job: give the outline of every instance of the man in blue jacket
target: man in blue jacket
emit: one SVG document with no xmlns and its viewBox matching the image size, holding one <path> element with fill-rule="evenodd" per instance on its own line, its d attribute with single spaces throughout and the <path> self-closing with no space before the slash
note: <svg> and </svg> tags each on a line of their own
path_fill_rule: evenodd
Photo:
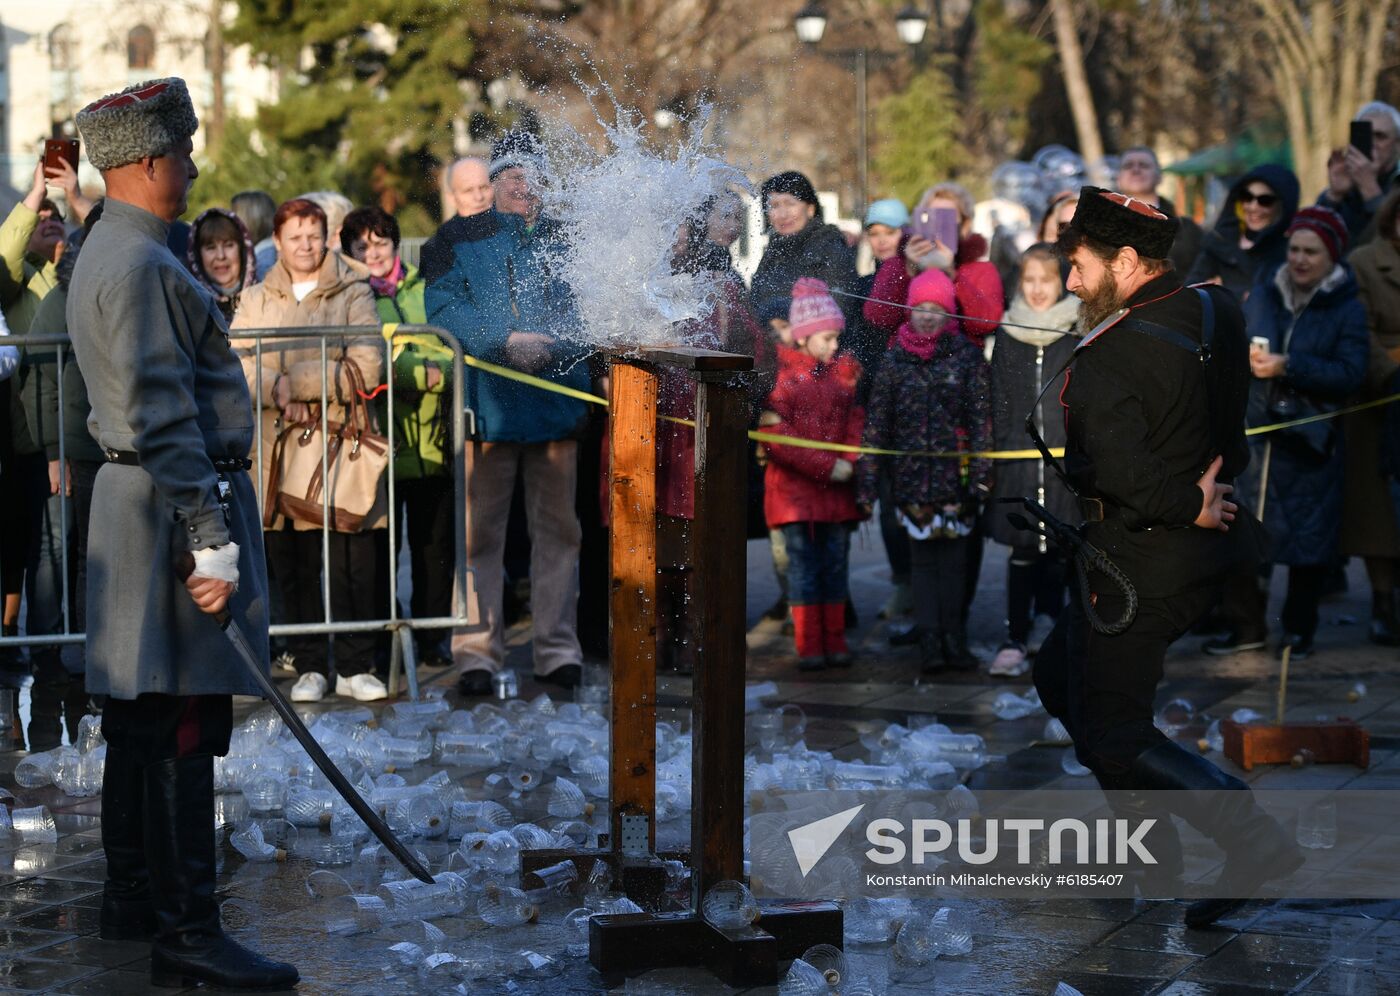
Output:
<svg viewBox="0 0 1400 996">
<path fill-rule="evenodd" d="M 504 657 L 502 606 L 505 529 L 517 477 L 522 481 L 530 533 L 534 670 L 537 678 L 570 688 L 579 682 L 582 657 L 576 630 L 577 576 L 580 530 L 574 509 L 577 474 L 577 435 L 585 420 L 585 403 L 469 367 L 466 374 L 466 403 L 473 416 L 474 433 L 466 448 L 468 564 L 472 568 L 484 630 L 456 632 L 451 643 L 454 661 L 463 669 L 458 686 L 463 695 L 486 695 Z M 495 211 L 487 208 L 449 219 L 422 249 L 428 321 L 452 331 L 469 355 L 581 391 L 589 387 L 583 349 L 565 338 L 573 329 L 574 313 L 568 288 L 547 275 L 539 243 L 527 239 L 522 219 Z M 454 165 L 454 173 L 482 168 L 483 163 L 468 160 Z"/>
</svg>

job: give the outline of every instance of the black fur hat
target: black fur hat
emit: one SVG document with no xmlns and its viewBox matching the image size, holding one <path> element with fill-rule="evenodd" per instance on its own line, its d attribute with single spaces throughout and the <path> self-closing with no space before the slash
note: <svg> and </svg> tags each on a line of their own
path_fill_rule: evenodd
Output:
<svg viewBox="0 0 1400 996">
<path fill-rule="evenodd" d="M 1061 245 L 1075 244 L 1075 235 L 1114 247 L 1132 247 L 1145 259 L 1164 259 L 1169 256 L 1177 233 L 1178 221 L 1144 201 L 1098 187 L 1085 186 L 1080 189 L 1079 201 L 1072 221 L 1061 237 Z"/>
</svg>

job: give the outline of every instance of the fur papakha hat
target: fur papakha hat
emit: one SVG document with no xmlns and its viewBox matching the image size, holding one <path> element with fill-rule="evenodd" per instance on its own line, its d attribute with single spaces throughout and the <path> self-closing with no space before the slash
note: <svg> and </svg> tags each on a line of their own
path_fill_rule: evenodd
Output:
<svg viewBox="0 0 1400 996">
<path fill-rule="evenodd" d="M 1143 258 L 1164 259 L 1169 256 L 1177 233 L 1178 222 L 1144 201 L 1120 193 L 1085 185 L 1080 191 L 1079 200 L 1074 217 L 1066 231 L 1085 236 L 1112 247 L 1133 247 Z M 1061 234 L 1062 245 L 1066 235 Z"/>
<path fill-rule="evenodd" d="M 94 101 L 76 114 L 76 123 L 86 148 L 88 160 L 100 172 L 136 162 L 145 157 L 156 157 L 168 153 L 182 140 L 193 135 L 198 126 L 198 119 L 184 79 L 173 77 L 142 82 Z"/>
</svg>

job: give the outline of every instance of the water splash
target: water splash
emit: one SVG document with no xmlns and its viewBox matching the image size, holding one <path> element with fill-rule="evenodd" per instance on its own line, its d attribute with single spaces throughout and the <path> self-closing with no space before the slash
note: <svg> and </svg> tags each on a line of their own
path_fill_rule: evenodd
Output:
<svg viewBox="0 0 1400 996">
<path fill-rule="evenodd" d="M 575 337 L 591 347 L 622 350 L 682 342 L 689 334 L 677 324 L 703 319 L 713 312 L 721 289 L 718 274 L 674 272 L 672 262 L 679 232 L 707 199 L 734 188 L 751 189 L 743 170 L 726 162 L 706 136 L 711 110 L 705 107 L 679 126 L 680 139 L 669 152 L 649 147 L 646 123 L 638 113 L 621 107 L 610 93 L 617 123 L 609 125 L 594 107 L 594 116 L 603 134 L 603 149 L 597 148 L 576 129 L 560 121 L 548 141 L 549 170 L 540 187 L 544 215 L 561 223 L 565 236 L 552 250 L 551 269 L 572 289 L 580 322 Z"/>
</svg>

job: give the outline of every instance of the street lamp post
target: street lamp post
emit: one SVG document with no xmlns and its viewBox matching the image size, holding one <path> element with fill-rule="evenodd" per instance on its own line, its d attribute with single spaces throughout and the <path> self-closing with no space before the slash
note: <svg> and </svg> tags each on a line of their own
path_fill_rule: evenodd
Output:
<svg viewBox="0 0 1400 996">
<path fill-rule="evenodd" d="M 857 213 L 863 213 L 868 200 L 868 108 L 867 87 L 868 67 L 872 57 L 879 61 L 896 57 L 881 51 L 872 52 L 863 46 L 855 49 L 822 50 L 818 53 L 828 58 L 851 62 L 855 76 L 858 158 L 858 196 Z M 799 42 L 814 50 L 824 36 L 828 21 L 824 7 L 813 0 L 800 9 L 793 19 L 794 30 Z M 921 9 L 911 5 L 902 9 L 895 17 L 896 32 L 901 41 L 913 49 L 924 40 L 929 18 Z"/>
</svg>

